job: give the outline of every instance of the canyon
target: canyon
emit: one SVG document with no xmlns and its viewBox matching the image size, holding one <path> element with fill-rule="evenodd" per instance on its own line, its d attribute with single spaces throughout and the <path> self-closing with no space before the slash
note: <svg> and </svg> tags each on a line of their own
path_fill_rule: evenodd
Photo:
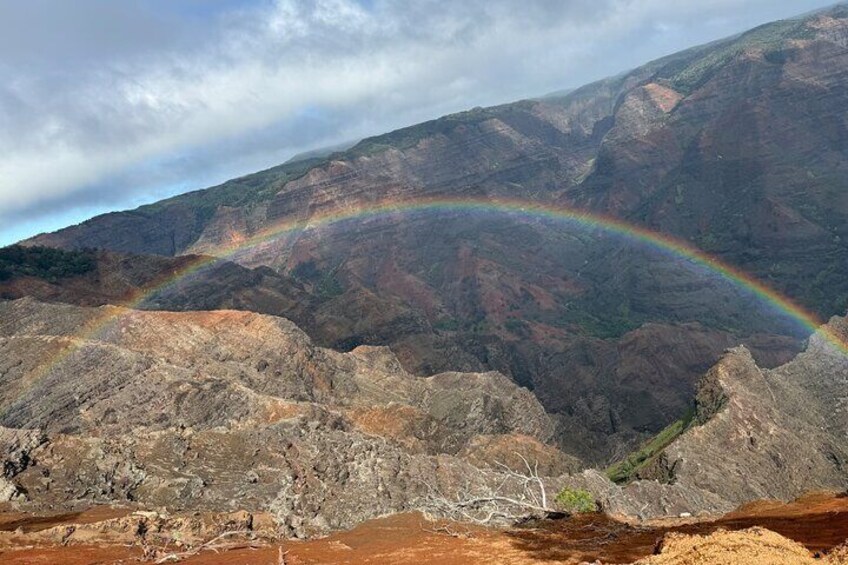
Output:
<svg viewBox="0 0 848 565">
<path fill-rule="evenodd" d="M 25 560 L 23 552 L 109 546 L 114 559 L 161 558 L 169 550 L 201 564 L 209 539 L 231 534 L 270 560 L 294 543 L 290 562 L 317 563 L 344 545 L 361 560 L 392 554 L 399 563 L 434 548 L 480 559 L 481 547 L 497 547 L 515 564 L 572 559 L 677 563 L 690 551 L 777 551 L 775 559 L 844 563 L 848 480 L 848 145 L 848 7 L 837 6 L 685 51 L 566 93 L 462 112 L 360 141 L 342 150 L 312 153 L 276 167 L 128 211 L 110 213 L 0 250 L 0 553 Z M 361 540 L 389 531 L 410 543 L 390 548 Z M 565 507 L 560 492 L 587 497 L 590 508 Z M 815 533 L 825 516 L 835 517 L 831 531 Z M 620 555 L 609 549 L 609 539 L 621 540 Z"/>
</svg>

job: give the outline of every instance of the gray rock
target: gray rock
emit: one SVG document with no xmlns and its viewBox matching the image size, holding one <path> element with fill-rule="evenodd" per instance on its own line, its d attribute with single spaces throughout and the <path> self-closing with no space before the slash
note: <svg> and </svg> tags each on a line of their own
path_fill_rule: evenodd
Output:
<svg viewBox="0 0 848 565">
<path fill-rule="evenodd" d="M 555 462 L 550 470 L 561 470 L 570 459 L 549 444 L 555 426 L 533 395 L 498 373 L 448 373 L 420 379 L 405 372 L 389 349 L 361 347 L 347 354 L 317 347 L 288 320 L 246 312 L 224 311 L 184 313 L 146 312 L 111 307 L 91 308 L 47 304 L 25 299 L 0 303 L 0 425 L 0 447 L 6 471 L 0 499 L 11 500 L 26 492 L 31 507 L 69 508 L 93 503 L 134 502 L 144 507 L 202 511 L 269 510 L 276 515 L 285 535 L 305 537 L 349 527 L 371 517 L 422 507 L 432 489 L 453 496 L 471 480 L 479 489 L 504 482 L 504 475 L 490 468 L 481 469 L 456 455 L 462 452 L 480 454 L 481 446 L 504 446 Z"/>
</svg>

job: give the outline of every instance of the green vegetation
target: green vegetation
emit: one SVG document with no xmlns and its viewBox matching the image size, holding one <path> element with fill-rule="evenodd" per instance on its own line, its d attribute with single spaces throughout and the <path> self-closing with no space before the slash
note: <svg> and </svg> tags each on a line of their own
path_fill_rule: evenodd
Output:
<svg viewBox="0 0 848 565">
<path fill-rule="evenodd" d="M 344 288 L 342 284 L 335 276 L 338 267 L 327 272 L 322 272 L 313 260 L 298 264 L 291 272 L 292 276 L 313 286 L 318 297 L 323 300 L 328 300 L 344 294 Z"/>
<path fill-rule="evenodd" d="M 460 325 L 459 321 L 453 318 L 442 318 L 434 323 L 433 327 L 437 330 L 442 331 L 456 331 L 460 329 Z"/>
<path fill-rule="evenodd" d="M 791 39 L 802 39 L 810 36 L 811 32 L 803 20 L 785 20 L 768 24 L 754 29 L 736 38 L 727 41 L 723 44 L 707 46 L 709 49 L 695 48 L 705 54 L 689 59 L 683 67 L 674 69 L 675 65 L 669 65 L 674 72 L 669 76 L 664 68 L 660 75 L 666 75 L 674 89 L 687 95 L 708 81 L 722 67 L 748 49 L 759 49 L 763 51 L 767 60 L 778 63 L 782 58 L 782 46 L 785 41 Z"/>
<path fill-rule="evenodd" d="M 286 183 L 300 178 L 313 168 L 325 162 L 325 158 L 312 158 L 285 164 L 260 172 L 231 180 L 217 186 L 187 193 L 138 208 L 135 212 L 143 215 L 160 213 L 172 207 L 188 208 L 193 211 L 201 222 L 211 219 L 219 207 L 247 207 L 271 200 L 282 188 Z"/>
<path fill-rule="evenodd" d="M 491 109 L 477 108 L 457 113 L 374 137 L 365 139 L 350 149 L 343 153 L 344 157 L 349 158 L 374 155 L 391 148 L 403 150 L 413 147 L 422 139 L 442 134 L 447 134 L 459 125 L 478 123 L 494 115 Z"/>
<path fill-rule="evenodd" d="M 696 237 L 696 241 L 699 248 L 709 253 L 720 251 L 726 245 L 725 242 L 720 242 L 715 233 L 707 232 Z"/>
<path fill-rule="evenodd" d="M 302 281 L 313 283 L 319 281 L 322 277 L 321 271 L 320 271 L 315 262 L 310 260 L 296 265 L 294 269 L 292 269 L 290 274 L 294 277 Z"/>
<path fill-rule="evenodd" d="M 90 250 L 76 251 L 68 251 L 46 247 L 28 247 L 17 245 L 13 245 L 5 248 L 0 248 L 0 280 L 6 280 L 16 276 L 30 276 L 42 278 L 51 282 L 55 282 L 60 279 L 87 273 L 95 269 L 96 265 L 96 257 L 94 251 Z"/>
<path fill-rule="evenodd" d="M 335 277 L 333 273 L 329 273 L 322 278 L 317 287 L 317 294 L 320 299 L 327 300 L 341 295 L 344 293 L 344 289 L 342 285 Z"/>
<path fill-rule="evenodd" d="M 528 337 L 530 334 L 530 328 L 527 323 L 522 320 L 515 318 L 508 318 L 504 324 L 505 329 L 506 329 L 513 334 L 523 337 Z"/>
<path fill-rule="evenodd" d="M 675 205 L 679 206 L 683 204 L 685 200 L 684 193 L 684 187 L 678 184 L 675 188 L 676 192 L 674 199 Z"/>
<path fill-rule="evenodd" d="M 591 493 L 582 489 L 573 489 L 566 487 L 556 495 L 555 500 L 558 506 L 565 511 L 573 513 L 580 513 L 595 512 L 597 509 L 597 502 Z"/>
<path fill-rule="evenodd" d="M 627 305 L 622 303 L 614 307 L 608 306 L 601 301 L 594 303 L 587 299 L 585 303 L 577 303 L 552 324 L 561 327 L 575 325 L 579 327 L 589 335 L 603 339 L 616 339 L 637 328 L 643 323 L 640 317 L 634 319 Z"/>
<path fill-rule="evenodd" d="M 639 471 L 654 461 L 662 451 L 693 424 L 695 412 L 691 410 L 680 419 L 672 423 L 623 460 L 610 466 L 606 470 L 606 474 L 611 481 L 620 484 L 627 483 L 635 479 Z"/>
</svg>

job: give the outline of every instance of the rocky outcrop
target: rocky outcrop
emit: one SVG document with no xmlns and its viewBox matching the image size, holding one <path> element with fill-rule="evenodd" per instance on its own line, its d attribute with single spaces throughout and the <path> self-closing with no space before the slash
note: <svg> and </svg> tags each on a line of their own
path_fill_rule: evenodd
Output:
<svg viewBox="0 0 848 565">
<path fill-rule="evenodd" d="M 564 486 L 589 490 L 608 512 L 645 518 L 698 512 L 719 513 L 756 498 L 792 499 L 809 489 L 848 489 L 848 357 L 820 332 L 798 358 L 773 370 L 759 368 L 744 347 L 733 349 L 701 379 L 693 423 L 638 472 L 639 480 L 618 486 L 597 470 L 578 472 L 579 462 L 551 445 L 556 425 L 531 393 L 497 373 L 446 373 L 423 378 L 408 374 L 388 348 L 361 346 L 345 354 L 315 346 L 301 330 L 285 319 L 239 311 L 161 312 L 112 307 L 89 308 L 21 300 L 0 302 L 0 446 L 3 459 L 2 497 L 24 507 L 68 509 L 93 503 L 119 502 L 172 511 L 265 511 L 273 513 L 286 535 L 312 536 L 388 513 L 441 507 L 433 502 L 501 488 L 521 488 L 521 480 L 504 469 L 524 470 L 530 461 L 552 493 Z M 848 337 L 848 321 L 834 318 L 829 332 Z"/>
<path fill-rule="evenodd" d="M 819 335 L 814 335 L 808 349 L 791 362 L 773 370 L 759 369 L 745 349 L 735 349 L 705 376 L 712 389 L 721 389 L 724 399 L 717 405 L 712 394 L 703 414 L 712 414 L 707 421 L 690 429 L 668 447 L 663 454 L 664 466 L 673 468 L 669 481 L 685 486 L 716 492 L 731 505 L 757 498 L 791 499 L 808 490 L 821 489 L 848 490 L 848 416 L 844 407 L 848 401 L 848 357 Z M 835 318 L 829 326 L 844 332 L 845 320 Z"/>
<path fill-rule="evenodd" d="M 345 354 L 317 347 L 295 325 L 284 319 L 238 311 L 176 313 L 139 311 L 116 307 L 86 308 L 24 300 L 0 302 L 0 425 L 0 450 L 4 463 L 3 498 L 42 507 L 65 508 L 97 502 L 122 502 L 172 510 L 233 511 L 244 508 L 274 512 L 287 535 L 309 536 L 351 526 L 370 517 L 416 508 L 432 489 L 447 493 L 467 483 L 494 484 L 506 477 L 472 465 L 480 446 L 511 437 L 524 438 L 511 444 L 509 454 L 522 453 L 533 460 L 545 453 L 551 474 L 573 469 L 577 462 L 549 446 L 555 426 L 533 395 L 497 373 L 448 373 L 420 379 L 407 373 L 388 348 L 362 347 Z"/>
<path fill-rule="evenodd" d="M 0 546 L 4 549 L 14 548 L 24 540 L 31 546 L 77 546 L 81 545 L 141 547 L 141 559 L 154 562 L 158 560 L 175 561 L 207 546 L 230 542 L 245 544 L 255 544 L 266 543 L 278 539 L 279 533 L 274 518 L 266 513 L 251 514 L 243 511 L 227 513 L 195 513 L 188 515 L 174 515 L 151 511 L 131 511 L 127 509 L 112 509 L 115 516 L 98 519 L 94 516 L 75 516 L 84 519 L 78 523 L 62 523 L 32 532 L 25 532 L 23 528 L 18 531 L 0 531 Z M 73 519 L 73 514 L 67 517 Z"/>
<path fill-rule="evenodd" d="M 727 512 L 748 501 L 768 498 L 791 500 L 810 490 L 846 491 L 848 486 L 848 358 L 844 345 L 836 345 L 828 335 L 841 336 L 834 341 L 848 339 L 848 318 L 833 318 L 827 326 L 829 333 L 819 332 L 813 335 L 806 350 L 790 362 L 772 370 L 759 368 L 744 347 L 732 349 L 703 377 L 697 398 L 696 416 L 689 428 L 671 443 L 638 473 L 642 479 L 623 486 L 614 485 L 597 471 L 587 471 L 569 479 L 569 485 L 593 491 L 610 512 L 646 517 L 674 515 L 685 512 Z"/>
</svg>

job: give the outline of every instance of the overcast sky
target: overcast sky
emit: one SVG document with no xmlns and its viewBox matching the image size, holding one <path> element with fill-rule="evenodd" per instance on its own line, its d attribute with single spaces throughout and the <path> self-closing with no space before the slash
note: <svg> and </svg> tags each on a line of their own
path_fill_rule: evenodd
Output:
<svg viewBox="0 0 848 565">
<path fill-rule="evenodd" d="M 742 31 L 756 25 L 833 4 L 832 0 L 19 0 L 0 0 L 0 245 L 75 223 L 100 212 L 129 208 L 278 164 L 297 152 L 372 135 L 470 107 L 500 103 L 582 85 L 681 49 Z"/>
</svg>

